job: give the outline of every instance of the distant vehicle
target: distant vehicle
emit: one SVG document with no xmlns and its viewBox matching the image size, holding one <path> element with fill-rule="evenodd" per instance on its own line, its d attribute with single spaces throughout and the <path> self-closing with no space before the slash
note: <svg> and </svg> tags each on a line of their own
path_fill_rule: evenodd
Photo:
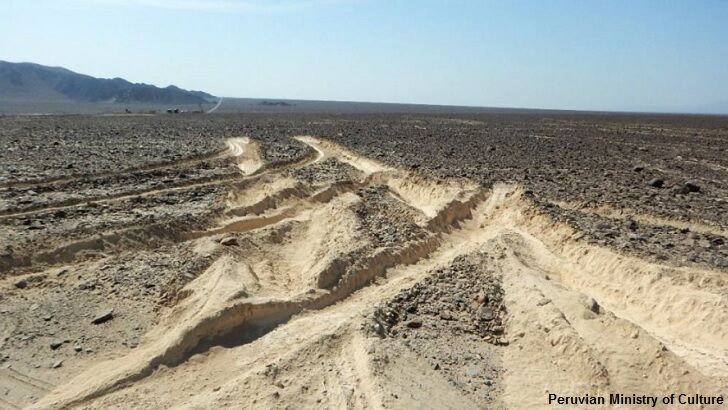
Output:
<svg viewBox="0 0 728 410">
<path fill-rule="evenodd" d="M 171 109 L 167 109 L 167 113 L 172 114 L 179 114 L 180 112 L 181 111 L 177 108 L 173 108 L 175 109 L 169 108 Z"/>
</svg>

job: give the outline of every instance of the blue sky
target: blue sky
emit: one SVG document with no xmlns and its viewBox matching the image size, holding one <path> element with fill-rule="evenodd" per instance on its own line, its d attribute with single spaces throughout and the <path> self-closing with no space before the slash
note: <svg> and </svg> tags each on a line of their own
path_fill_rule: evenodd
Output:
<svg viewBox="0 0 728 410">
<path fill-rule="evenodd" d="M 463 105 L 608 110 L 685 111 L 728 111 L 728 1 L 582 1 L 294 0 L 3 0 L 0 16 L 0 60 L 27 61 L 60 66 L 99 77 L 122 77 L 133 81 L 203 90 L 220 96 L 394 102 Z"/>
</svg>

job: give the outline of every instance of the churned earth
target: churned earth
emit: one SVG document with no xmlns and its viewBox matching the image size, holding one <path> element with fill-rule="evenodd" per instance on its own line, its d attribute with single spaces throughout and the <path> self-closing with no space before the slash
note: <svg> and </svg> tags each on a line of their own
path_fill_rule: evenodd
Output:
<svg viewBox="0 0 728 410">
<path fill-rule="evenodd" d="M 727 213 L 728 119 L 695 117 L 598 116 L 536 113 L 475 115 L 277 115 L 0 117 L 0 139 L 6 148 L 0 155 L 0 408 L 544 408 L 550 392 L 565 396 L 624 394 L 668 395 L 675 392 L 725 396 L 728 383 L 728 226 Z"/>
</svg>

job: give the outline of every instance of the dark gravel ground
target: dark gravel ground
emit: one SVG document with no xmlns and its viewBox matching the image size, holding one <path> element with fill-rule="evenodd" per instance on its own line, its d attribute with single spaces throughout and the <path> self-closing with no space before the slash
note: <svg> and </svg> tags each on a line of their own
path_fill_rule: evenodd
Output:
<svg viewBox="0 0 728 410">
<path fill-rule="evenodd" d="M 222 209 L 220 201 L 227 191 L 223 186 L 206 186 L 177 192 L 164 192 L 146 196 L 137 196 L 107 203 L 84 203 L 57 210 L 51 209 L 42 211 L 29 216 L 12 216 L 0 218 L 0 273 L 8 273 L 14 266 L 19 274 L 35 263 L 47 263 L 54 264 L 61 263 L 74 255 L 73 246 L 67 251 L 56 251 L 65 244 L 87 243 L 81 247 L 100 251 L 119 247 L 133 249 L 163 244 L 183 232 L 204 227 L 213 216 Z M 119 244 L 115 238 L 120 230 L 131 230 L 135 239 L 126 239 Z"/>
<path fill-rule="evenodd" d="M 53 377 L 47 370 L 56 367 L 78 367 L 79 360 L 112 351 L 127 351 L 136 347 L 156 315 L 161 303 L 174 298 L 178 290 L 210 265 L 215 257 L 202 257 L 183 243 L 147 250 L 111 256 L 104 259 L 92 258 L 70 267 L 60 267 L 46 274 L 38 274 L 22 279 L 25 285 L 21 288 L 16 285 L 4 288 L 0 300 L 0 323 L 6 331 L 6 338 L 0 348 L 0 364 L 6 362 L 26 374 L 42 374 Z M 112 314 L 101 323 L 94 323 L 94 319 L 108 312 Z M 50 378 L 56 384 L 62 380 Z"/>
<path fill-rule="evenodd" d="M 678 228 L 670 226 L 654 225 L 637 222 L 631 219 L 611 219 L 590 213 L 560 208 L 547 202 L 540 202 L 541 209 L 555 220 L 568 224 L 583 234 L 586 240 L 597 245 L 610 247 L 624 253 L 648 258 L 654 261 L 669 261 L 678 265 L 686 265 L 695 264 L 728 269 L 728 253 L 727 238 L 723 236 L 704 232 L 694 232 L 687 228 Z"/>
<path fill-rule="evenodd" d="M 198 156 L 225 149 L 224 141 L 216 135 L 209 135 L 211 128 L 203 122 L 190 123 L 191 118 L 179 122 L 163 116 L 153 117 L 123 117 L 60 116 L 22 117 L 0 117 L 0 140 L 4 149 L 0 153 L 0 162 L 4 165 L 0 173 L 0 183 L 18 182 L 105 172 L 114 172 L 151 164 L 170 162 L 193 156 Z"/>
<path fill-rule="evenodd" d="M 229 137 L 249 136 L 261 141 L 263 159 L 275 163 L 300 160 L 312 152 L 290 136 L 311 135 L 329 138 L 358 152 L 391 165 L 413 169 L 437 177 L 469 177 L 487 186 L 499 181 L 522 184 L 547 213 L 580 229 L 590 241 L 680 264 L 696 263 L 724 267 L 728 258 L 728 238 L 722 236 L 728 225 L 728 117 L 617 115 L 533 113 L 529 114 L 406 115 L 386 114 L 276 114 L 161 116 L 120 116 L 0 117 L 0 142 L 6 149 L 0 151 L 0 204 L 5 211 L 31 209 L 70 201 L 83 202 L 107 195 L 121 195 L 141 189 L 152 190 L 192 184 L 212 178 L 224 178 L 234 171 L 229 162 L 212 160 L 160 169 L 131 171 L 109 176 L 84 177 L 55 184 L 26 184 L 21 187 L 1 188 L 4 184 L 90 173 L 102 173 L 211 155 L 224 148 L 223 141 Z M 598 215 L 591 210 L 600 206 L 684 222 L 696 222 L 716 230 L 715 236 L 641 222 L 636 230 L 626 220 Z M 54 223 L 36 216 L 25 228 L 31 230 Z M 171 204 L 185 202 L 184 197 L 163 199 Z M 10 226 L 29 222 L 10 220 Z"/>
<path fill-rule="evenodd" d="M 408 168 L 436 177 L 469 177 L 486 186 L 499 182 L 512 182 L 524 186 L 544 212 L 579 229 L 589 241 L 615 248 L 622 252 L 670 262 L 679 265 L 699 264 L 725 269 L 728 265 L 728 238 L 725 233 L 728 223 L 728 117 L 620 115 L 483 114 L 479 115 L 392 115 L 292 116 L 285 119 L 261 116 L 253 119 L 257 122 L 251 135 L 264 137 L 278 130 L 281 135 L 316 135 L 332 139 L 364 155 L 394 166 Z M 686 223 L 695 223 L 715 232 L 706 234 L 656 223 L 634 223 L 624 219 L 600 215 L 592 210 L 605 206 L 617 210 Z"/>
<path fill-rule="evenodd" d="M 329 136 L 361 152 L 391 164 L 415 168 L 441 176 L 461 176 L 476 179 L 486 186 L 499 181 L 520 183 L 541 197 L 555 200 L 605 204 L 620 208 L 626 207 L 677 219 L 706 220 L 728 227 L 728 184 L 728 118 L 709 119 L 684 117 L 601 117 L 493 116 L 473 117 L 472 121 L 456 121 L 445 118 L 402 118 L 377 121 L 367 126 L 359 121 L 328 126 L 318 133 Z M 684 184 L 693 181 L 701 191 L 685 194 L 678 193 Z M 648 184 L 654 179 L 665 180 L 661 189 Z"/>
<path fill-rule="evenodd" d="M 415 168 L 440 176 L 463 176 L 473 178 L 486 185 L 503 181 L 522 183 L 541 197 L 587 204 L 609 204 L 621 209 L 627 207 L 672 218 L 711 222 L 728 227 L 728 188 L 725 181 L 728 170 L 728 117 L 617 115 L 533 114 L 410 115 L 380 114 L 357 115 L 287 114 L 218 115 L 199 117 L 147 117 L 116 119 L 101 117 L 81 117 L 84 123 L 114 121 L 139 122 L 138 127 L 166 128 L 168 134 L 203 135 L 214 140 L 234 136 L 250 136 L 264 142 L 263 157 L 275 161 L 295 159 L 307 154 L 303 144 L 288 138 L 297 135 L 314 135 L 330 138 L 363 154 L 393 165 Z M 699 192 L 681 193 L 688 181 L 698 186 Z M 664 181 L 660 189 L 648 184 L 656 178 Z M 53 125 L 55 116 L 43 120 Z"/>
<path fill-rule="evenodd" d="M 416 168 L 441 176 L 468 176 L 486 184 L 501 181 L 521 182 L 541 197 L 574 202 L 608 204 L 620 208 L 626 207 L 674 218 L 713 222 L 728 227 L 728 188 L 725 182 L 728 171 L 728 118 L 720 117 L 521 114 L 491 114 L 452 116 L 370 115 L 248 115 L 121 117 L 0 117 L 0 141 L 6 149 L 0 152 L 1 179 L 17 181 L 35 179 L 41 176 L 68 176 L 70 169 L 90 173 L 137 167 L 145 164 L 173 161 L 222 149 L 224 138 L 248 135 L 264 142 L 263 155 L 267 161 L 284 161 L 304 156 L 307 148 L 287 137 L 308 134 L 331 138 L 364 154 L 394 165 Z M 699 186 L 699 192 L 679 193 L 687 181 Z M 649 185 L 654 178 L 665 181 L 660 189 Z"/>
<path fill-rule="evenodd" d="M 307 150 L 304 144 L 290 140 L 275 130 L 258 126 L 241 116 L 222 117 L 218 116 L 187 115 L 177 116 L 157 115 L 153 116 L 0 116 L 0 142 L 4 149 L 0 150 L 0 185 L 92 174 L 112 173 L 211 155 L 225 150 L 224 139 L 255 134 L 256 138 L 266 142 L 262 151 L 263 158 L 268 162 L 280 162 L 304 156 Z"/>
<path fill-rule="evenodd" d="M 223 158 L 200 161 L 183 168 L 173 167 L 162 169 L 133 171 L 126 173 L 106 175 L 51 183 L 16 187 L 10 186 L 0 191 L 0 214 L 5 213 L 18 212 L 36 209 L 41 207 L 60 206 L 86 202 L 113 197 L 185 186 L 212 180 L 224 178 L 231 178 L 238 174 L 238 169 L 228 160 Z"/>
<path fill-rule="evenodd" d="M 46 260 L 50 263 L 62 262 L 63 256 L 47 258 L 41 254 L 68 242 L 89 240 L 122 229 L 137 229 L 142 237 L 135 246 L 145 247 L 154 235 L 144 232 L 145 228 L 166 225 L 173 228 L 165 231 L 170 235 L 199 227 L 216 214 L 227 191 L 225 183 L 239 177 L 239 172 L 232 158 L 226 156 L 225 139 L 247 135 L 257 128 L 242 118 L 222 118 L 214 116 L 161 116 L 70 116 L 0 117 L 0 161 L 0 274 L 15 266 L 22 272 L 30 263 Z M 260 134 L 262 157 L 270 164 L 300 160 L 310 153 L 306 146 L 285 136 L 269 134 L 263 129 Z M 89 247 L 103 249 L 113 245 L 103 238 Z"/>
</svg>

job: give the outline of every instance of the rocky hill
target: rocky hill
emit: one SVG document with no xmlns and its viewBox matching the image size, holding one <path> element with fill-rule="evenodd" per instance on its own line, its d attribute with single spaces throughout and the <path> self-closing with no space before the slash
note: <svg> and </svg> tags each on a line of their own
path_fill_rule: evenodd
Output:
<svg viewBox="0 0 728 410">
<path fill-rule="evenodd" d="M 77 73 L 61 67 L 52 67 L 29 63 L 15 63 L 0 61 L 0 102 L 37 103 L 79 102 L 88 103 L 109 103 L 174 104 L 202 104 L 216 99 L 212 95 L 198 91 L 188 91 L 172 85 L 162 88 L 142 83 L 133 83 L 121 78 L 103 79 Z"/>
</svg>

